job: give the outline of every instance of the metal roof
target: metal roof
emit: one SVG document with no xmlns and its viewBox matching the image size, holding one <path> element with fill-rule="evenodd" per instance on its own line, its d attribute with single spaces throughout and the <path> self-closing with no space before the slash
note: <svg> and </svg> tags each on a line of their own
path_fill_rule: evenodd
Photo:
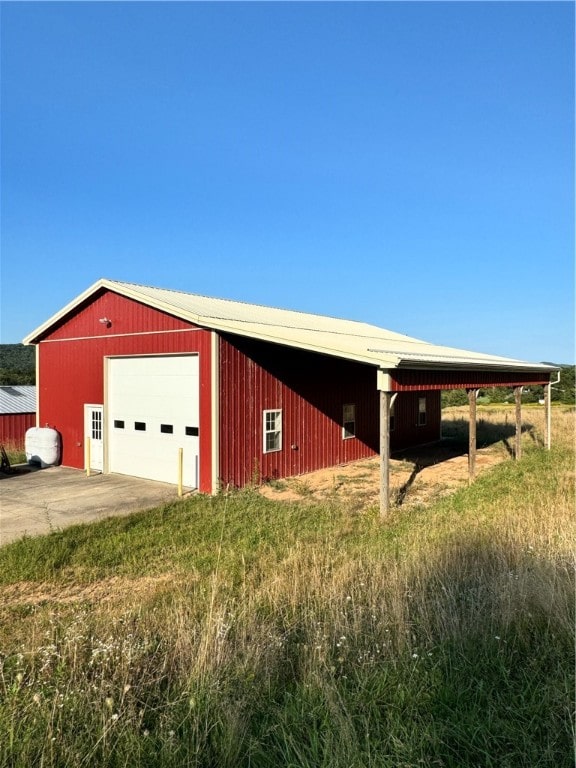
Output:
<svg viewBox="0 0 576 768">
<path fill-rule="evenodd" d="M 431 368 L 478 368 L 553 371 L 558 369 L 553 366 L 436 345 L 366 323 L 271 307 L 110 280 L 102 278 L 24 339 L 25 344 L 36 343 L 56 323 L 62 320 L 99 290 L 107 289 L 203 327 L 366 363 L 385 369 L 404 367 Z"/>
<path fill-rule="evenodd" d="M 36 386 L 32 385 L 5 385 L 0 387 L 0 414 L 9 414 L 32 413 L 36 412 Z"/>
</svg>

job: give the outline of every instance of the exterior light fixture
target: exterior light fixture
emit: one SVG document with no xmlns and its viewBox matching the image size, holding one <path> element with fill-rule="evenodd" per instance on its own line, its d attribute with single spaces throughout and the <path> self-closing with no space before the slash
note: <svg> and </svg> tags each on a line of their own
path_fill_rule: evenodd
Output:
<svg viewBox="0 0 576 768">
<path fill-rule="evenodd" d="M 99 323 L 103 324 L 104 325 L 108 328 L 111 327 L 112 323 L 111 320 L 106 317 L 104 317 L 99 319 Z"/>
</svg>

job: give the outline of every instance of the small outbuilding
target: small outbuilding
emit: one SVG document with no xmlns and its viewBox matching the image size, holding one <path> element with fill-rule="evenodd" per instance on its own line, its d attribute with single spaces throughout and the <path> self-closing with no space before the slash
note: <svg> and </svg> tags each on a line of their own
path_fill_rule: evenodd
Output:
<svg viewBox="0 0 576 768">
<path fill-rule="evenodd" d="M 23 343 L 36 345 L 39 424 L 57 429 L 62 438 L 62 462 L 65 466 L 132 475 L 183 485 L 206 493 L 295 475 L 380 454 L 382 461 L 382 509 L 388 507 L 388 461 L 391 450 L 439 440 L 441 419 L 440 390 L 458 388 L 469 391 L 472 447 L 475 423 L 475 399 L 479 387 L 514 386 L 518 405 L 522 385 L 544 384 L 550 411 L 549 383 L 556 367 L 439 346 L 364 323 L 103 279 L 94 284 L 28 336 Z"/>
<path fill-rule="evenodd" d="M 36 385 L 2 385 L 0 389 L 0 444 L 18 449 L 24 448 L 26 430 L 36 425 Z"/>
</svg>

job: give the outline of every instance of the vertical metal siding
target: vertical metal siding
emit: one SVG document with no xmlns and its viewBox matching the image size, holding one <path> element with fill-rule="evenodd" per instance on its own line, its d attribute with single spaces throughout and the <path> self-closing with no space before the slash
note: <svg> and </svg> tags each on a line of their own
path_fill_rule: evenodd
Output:
<svg viewBox="0 0 576 768">
<path fill-rule="evenodd" d="M 379 394 L 376 388 L 376 373 L 373 367 L 258 341 L 227 335 L 220 342 L 220 384 L 219 391 L 220 413 L 220 481 L 223 486 L 242 486 L 250 482 L 292 476 L 377 455 L 379 451 Z M 392 448 L 397 450 L 412 445 L 430 442 L 440 437 L 440 392 L 401 392 L 395 402 L 395 429 L 391 437 Z M 263 453 L 262 413 L 269 409 L 282 409 L 283 444 L 280 452 Z M 356 404 L 356 437 L 342 439 L 342 405 L 350 403 Z M 427 424 L 418 427 L 418 397 L 427 397 Z"/>
<path fill-rule="evenodd" d="M 97 295 L 89 302 L 59 324 L 56 328 L 52 329 L 48 337 L 52 340 L 87 337 L 99 337 L 106 338 L 116 334 L 141 333 L 147 331 L 175 330 L 189 328 L 190 324 L 182 320 L 160 312 L 133 300 L 106 290 Z M 98 320 L 108 318 L 111 322 L 109 329 Z"/>
<path fill-rule="evenodd" d="M 25 434 L 28 429 L 36 426 L 36 412 L 32 413 L 12 414 L 4 414 L 0 415 L 0 441 L 5 447 L 9 447 L 20 450 L 24 449 L 25 439 Z"/>
<path fill-rule="evenodd" d="M 238 337 L 227 336 L 220 341 L 220 472 L 222 485 L 242 486 L 251 481 L 285 477 L 374 455 L 378 450 L 378 399 L 375 370 L 368 366 Z M 262 413 L 267 409 L 282 409 L 282 451 L 263 453 Z M 356 437 L 346 440 L 342 438 L 342 408 L 345 403 L 356 403 Z"/>
<path fill-rule="evenodd" d="M 104 403 L 104 356 L 158 354 L 199 353 L 200 369 L 200 491 L 211 492 L 211 395 L 210 378 L 211 332 L 199 329 L 158 311 L 111 293 L 96 298 L 94 303 L 82 308 L 39 344 L 39 367 L 40 373 L 38 390 L 40 426 L 50 426 L 60 431 L 63 451 L 62 463 L 69 467 L 84 468 L 84 438 L 83 407 L 85 403 Z M 111 319 L 113 325 L 108 329 L 97 321 L 104 316 Z M 115 335 L 122 333 L 137 335 Z"/>
<path fill-rule="evenodd" d="M 394 402 L 394 411 L 395 427 L 391 434 L 391 450 L 399 450 L 411 446 L 432 442 L 440 438 L 441 410 L 441 391 L 434 391 L 405 392 L 399 393 Z M 426 397 L 426 425 L 418 426 L 418 402 L 421 397 Z"/>
</svg>

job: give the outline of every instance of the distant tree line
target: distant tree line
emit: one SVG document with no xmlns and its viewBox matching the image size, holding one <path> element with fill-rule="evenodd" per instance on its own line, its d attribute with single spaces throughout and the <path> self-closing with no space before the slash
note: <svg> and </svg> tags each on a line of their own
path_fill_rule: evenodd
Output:
<svg viewBox="0 0 576 768">
<path fill-rule="evenodd" d="M 35 348 L 32 346 L 26 346 L 22 344 L 0 344 L 0 385 L 28 384 L 31 385 L 35 384 Z"/>
<path fill-rule="evenodd" d="M 561 366 L 559 383 L 552 386 L 551 393 L 552 402 L 576 405 L 575 376 L 576 366 L 570 365 Z M 513 387 L 488 387 L 480 389 L 477 403 L 482 404 L 514 402 L 514 397 Z M 467 395 L 464 389 L 442 391 L 442 407 L 461 405 L 467 404 Z M 544 387 L 540 385 L 532 385 L 523 387 L 522 396 L 522 403 L 537 402 L 544 398 Z"/>
</svg>

